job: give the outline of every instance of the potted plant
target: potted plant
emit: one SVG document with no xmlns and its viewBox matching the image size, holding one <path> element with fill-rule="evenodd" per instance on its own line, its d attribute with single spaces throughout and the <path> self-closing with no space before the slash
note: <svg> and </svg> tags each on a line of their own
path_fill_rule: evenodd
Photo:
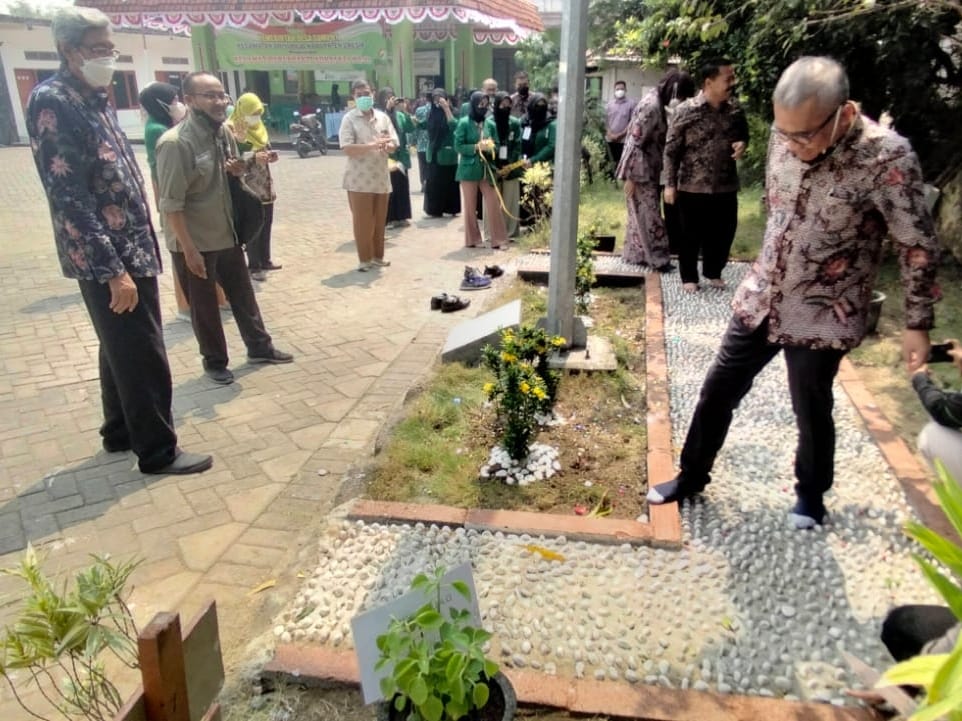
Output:
<svg viewBox="0 0 962 721">
<path fill-rule="evenodd" d="M 404 618 L 392 618 L 387 631 L 375 639 L 380 656 L 374 670 L 389 667 L 388 674 L 380 679 L 381 692 L 386 700 L 379 708 L 379 719 L 415 721 L 455 721 L 464 718 L 474 721 L 508 721 L 514 717 L 517 705 L 514 691 L 496 663 L 485 656 L 484 646 L 492 635 L 476 624 L 470 609 L 447 606 L 449 619 L 444 617 L 442 600 L 449 588 L 469 602 L 472 595 L 467 584 L 457 580 L 446 583 L 444 569 L 437 568 L 432 575 L 418 574 L 411 583 L 412 590 L 423 592 L 429 601 Z"/>
</svg>

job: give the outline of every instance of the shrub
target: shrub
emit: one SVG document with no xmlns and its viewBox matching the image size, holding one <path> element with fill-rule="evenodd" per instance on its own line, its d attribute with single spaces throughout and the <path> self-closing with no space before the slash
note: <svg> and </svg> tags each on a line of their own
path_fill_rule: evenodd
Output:
<svg viewBox="0 0 962 721">
<path fill-rule="evenodd" d="M 2 570 L 2 574 L 19 578 L 27 584 L 29 592 L 12 626 L 6 629 L 0 641 L 0 673 L 8 682 L 15 699 L 34 718 L 44 718 L 19 696 L 12 677 L 19 670 L 26 671 L 44 699 L 63 716 L 69 718 L 80 716 L 97 721 L 110 721 L 122 705 L 123 700 L 114 684 L 106 677 L 101 655 L 108 650 L 129 668 L 138 668 L 136 639 L 137 632 L 132 615 L 124 600 L 124 592 L 130 575 L 138 564 L 134 562 L 114 564 L 104 557 L 94 556 L 94 562 L 76 575 L 74 588 L 58 590 L 41 568 L 41 559 L 29 545 L 17 567 Z"/>
<path fill-rule="evenodd" d="M 501 444 L 513 459 L 520 460 L 528 456 L 529 444 L 537 429 L 537 414 L 550 411 L 556 396 L 561 373 L 548 369 L 548 358 L 551 351 L 565 345 L 565 340 L 557 336 L 550 338 L 543 328 L 523 326 L 517 330 L 506 329 L 502 332 L 500 347 L 487 346 L 482 350 L 484 364 L 495 374 L 495 381 L 486 384 L 484 389 L 489 398 L 498 403 L 498 416 L 502 429 Z"/>
<path fill-rule="evenodd" d="M 522 204 L 530 210 L 536 224 L 546 220 L 550 217 L 550 211 L 553 201 L 553 172 L 551 164 L 539 162 L 527 169 L 523 177 Z"/>
<path fill-rule="evenodd" d="M 577 260 L 575 282 L 575 297 L 577 312 L 582 314 L 587 313 L 590 302 L 590 293 L 596 279 L 593 268 L 593 255 L 595 244 L 594 229 L 590 228 L 585 232 L 580 233 L 577 242 Z"/>
</svg>

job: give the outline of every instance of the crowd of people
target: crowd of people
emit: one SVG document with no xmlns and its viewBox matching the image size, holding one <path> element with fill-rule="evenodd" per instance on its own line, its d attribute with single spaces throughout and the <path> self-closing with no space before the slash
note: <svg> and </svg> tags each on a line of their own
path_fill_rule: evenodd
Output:
<svg viewBox="0 0 962 721">
<path fill-rule="evenodd" d="M 410 147 L 416 147 L 424 217 L 429 218 L 464 216 L 464 247 L 475 248 L 487 243 L 493 250 L 503 248 L 519 235 L 522 224 L 532 215 L 522 204 L 521 179 L 526 169 L 537 163 L 553 164 L 556 134 L 555 119 L 546 96 L 530 92 L 526 73 L 517 73 L 515 94 L 500 92 L 494 78 L 484 79 L 480 90 L 467 91 L 452 98 L 442 87 L 424 93 L 415 101 L 397 97 L 392 88 L 386 86 L 375 92 L 365 80 L 352 83 L 350 108 L 342 119 L 338 141 L 348 158 L 343 185 L 348 194 L 354 226 L 360 273 L 390 266 L 383 256 L 385 229 L 410 225 L 412 214 L 410 175 L 412 164 Z"/>
</svg>

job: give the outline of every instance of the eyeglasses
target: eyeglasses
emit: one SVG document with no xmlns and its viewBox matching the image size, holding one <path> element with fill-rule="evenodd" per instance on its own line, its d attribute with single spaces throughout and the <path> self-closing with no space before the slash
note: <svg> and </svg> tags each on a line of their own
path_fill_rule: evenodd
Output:
<svg viewBox="0 0 962 721">
<path fill-rule="evenodd" d="M 112 57 L 117 60 L 120 56 L 120 51 L 111 46 L 101 45 L 90 46 L 82 45 L 80 46 L 94 57 L 99 58 Z"/>
<path fill-rule="evenodd" d="M 772 130 L 776 135 L 785 141 L 793 143 L 797 145 L 806 146 L 812 143 L 816 136 L 834 119 L 837 121 L 838 116 L 845 103 L 843 102 L 816 128 L 810 131 L 790 132 L 786 132 L 773 125 Z"/>
<path fill-rule="evenodd" d="M 195 93 L 189 93 L 189 95 L 197 97 L 202 97 L 210 101 L 223 102 L 230 102 L 232 97 L 228 94 L 223 92 L 209 91 L 211 92 Z"/>
</svg>

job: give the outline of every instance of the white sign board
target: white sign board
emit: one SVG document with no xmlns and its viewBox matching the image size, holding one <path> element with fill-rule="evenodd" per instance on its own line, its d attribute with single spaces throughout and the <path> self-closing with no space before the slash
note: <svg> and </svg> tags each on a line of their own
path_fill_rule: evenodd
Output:
<svg viewBox="0 0 962 721">
<path fill-rule="evenodd" d="M 419 591 L 410 591 L 390 603 L 355 616 L 351 621 L 352 634 L 360 672 L 362 693 L 365 704 L 369 704 L 383 699 L 380 688 L 380 679 L 390 674 L 392 667 L 388 664 L 376 671 L 374 667 L 380 656 L 376 643 L 377 637 L 387 631 L 392 618 L 403 618 L 409 616 L 425 604 L 433 601 Z M 445 574 L 441 587 L 441 613 L 446 620 L 450 618 L 450 609 L 467 610 L 471 613 L 473 625 L 481 627 L 481 618 L 470 563 L 466 562 Z M 470 591 L 470 600 L 464 598 L 449 585 L 454 581 L 463 581 Z"/>
<path fill-rule="evenodd" d="M 441 50 L 422 50 L 413 52 L 413 67 L 415 76 L 423 75 L 436 76 L 441 74 Z"/>
</svg>

